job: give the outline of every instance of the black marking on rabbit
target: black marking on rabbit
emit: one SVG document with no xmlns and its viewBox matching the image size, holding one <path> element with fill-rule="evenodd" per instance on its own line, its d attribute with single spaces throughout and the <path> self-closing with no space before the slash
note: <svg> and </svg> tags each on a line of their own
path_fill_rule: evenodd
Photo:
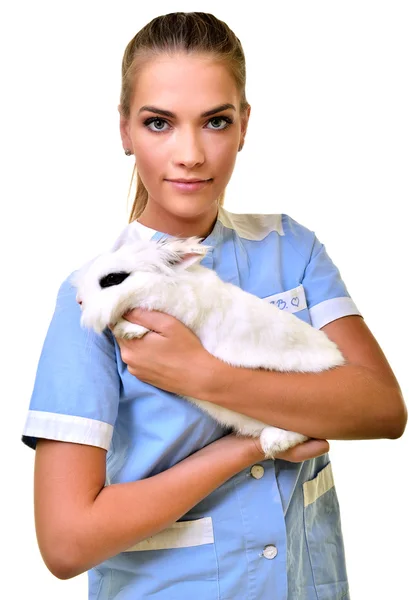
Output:
<svg viewBox="0 0 409 600">
<path fill-rule="evenodd" d="M 130 273 L 124 272 L 115 272 L 107 275 L 101 278 L 99 282 L 101 288 L 105 288 L 118 285 L 122 283 L 128 276 L 129 278 Z"/>
</svg>

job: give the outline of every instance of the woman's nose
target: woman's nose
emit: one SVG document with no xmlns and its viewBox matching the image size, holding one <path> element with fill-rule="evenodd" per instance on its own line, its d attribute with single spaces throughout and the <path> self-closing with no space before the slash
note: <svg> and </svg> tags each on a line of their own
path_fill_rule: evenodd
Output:
<svg viewBox="0 0 409 600">
<path fill-rule="evenodd" d="M 183 165 L 189 168 L 192 168 L 203 163 L 205 159 L 204 155 L 204 151 L 200 137 L 198 134 L 189 130 L 179 133 L 174 150 L 174 164 Z"/>
</svg>

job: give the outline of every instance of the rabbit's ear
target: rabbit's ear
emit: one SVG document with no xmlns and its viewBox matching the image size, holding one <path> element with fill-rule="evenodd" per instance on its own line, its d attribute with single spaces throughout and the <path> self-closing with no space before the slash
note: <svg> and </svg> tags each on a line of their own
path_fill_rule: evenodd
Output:
<svg viewBox="0 0 409 600">
<path fill-rule="evenodd" d="M 202 260 L 210 248 L 210 246 L 204 246 L 200 244 L 201 238 L 191 237 L 192 238 L 180 239 L 175 239 L 169 238 L 161 241 L 166 248 L 171 251 L 167 260 L 169 266 L 174 266 L 177 270 L 182 269 L 186 269 L 190 266 Z"/>
</svg>

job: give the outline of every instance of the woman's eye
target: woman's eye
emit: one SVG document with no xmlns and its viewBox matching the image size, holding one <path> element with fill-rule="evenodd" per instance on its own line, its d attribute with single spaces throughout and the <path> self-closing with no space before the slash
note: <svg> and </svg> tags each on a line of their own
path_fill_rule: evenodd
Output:
<svg viewBox="0 0 409 600">
<path fill-rule="evenodd" d="M 164 129 L 163 124 L 166 124 L 166 121 L 160 118 L 151 118 L 147 120 L 144 123 L 146 127 L 152 131 L 157 131 L 155 132 L 163 131 Z M 154 129 L 148 126 L 152 124 L 156 124 L 155 125 Z M 163 126 L 157 127 L 158 124 Z"/>
<path fill-rule="evenodd" d="M 215 130 L 216 129 L 225 129 L 232 123 L 231 119 L 230 119 L 226 117 L 215 117 L 211 119 L 210 119 L 209 123 L 214 122 L 212 123 L 216 122 Z M 225 126 L 223 127 L 218 126 L 218 124 L 222 121 L 226 122 L 225 123 Z"/>
</svg>

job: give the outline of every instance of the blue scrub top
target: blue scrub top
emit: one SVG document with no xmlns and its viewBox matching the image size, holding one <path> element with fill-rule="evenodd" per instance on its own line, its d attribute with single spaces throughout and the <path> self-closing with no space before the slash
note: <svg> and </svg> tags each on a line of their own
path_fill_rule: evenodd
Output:
<svg viewBox="0 0 409 600">
<path fill-rule="evenodd" d="M 165 600 L 331 600 L 349 599 L 349 594 L 339 509 L 329 454 L 301 463 L 293 463 L 282 460 L 263 460 L 235 475 L 200 502 L 171 527 L 100 564 L 89 571 L 89 600 L 139 600 L 152 597 Z M 38 437 L 98 446 L 107 449 L 107 485 L 138 480 L 160 473 L 229 432 L 196 406 L 183 398 L 140 381 L 129 373 L 121 358 L 119 348 L 109 329 L 100 335 L 80 327 L 80 308 L 75 300 L 76 290 L 70 285 L 68 276 L 59 289 L 56 307 L 42 350 L 22 441 L 34 449 Z M 339 273 L 314 233 L 286 215 L 233 214 L 220 206 L 215 227 L 203 243 L 214 247 L 200 263 L 216 271 L 222 280 L 232 283 L 319 328 L 340 317 L 360 314 L 348 293 Z M 133 222 L 142 238 L 158 239 L 165 235 Z"/>
</svg>

